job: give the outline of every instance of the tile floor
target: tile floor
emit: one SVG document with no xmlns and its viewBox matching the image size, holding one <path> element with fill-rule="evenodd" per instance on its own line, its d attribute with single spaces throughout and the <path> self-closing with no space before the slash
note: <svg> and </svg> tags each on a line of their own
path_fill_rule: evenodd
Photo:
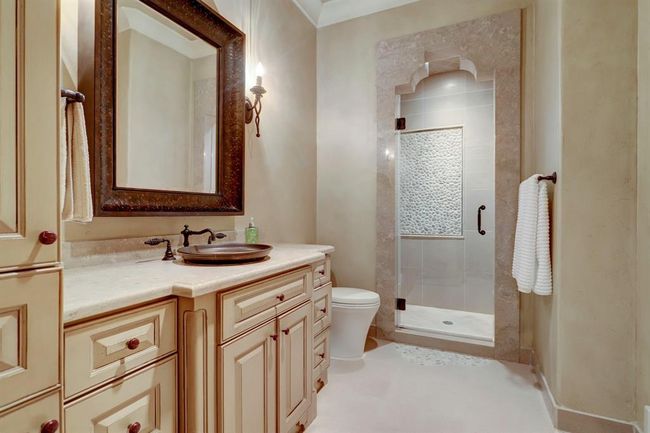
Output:
<svg viewBox="0 0 650 433">
<path fill-rule="evenodd" d="M 365 359 L 358 362 L 332 361 L 328 385 L 318 394 L 318 416 L 307 433 L 555 433 L 530 366 L 503 362 L 369 339 Z"/>
<path fill-rule="evenodd" d="M 401 327 L 418 331 L 429 332 L 433 332 L 451 336 L 469 338 L 492 342 L 494 339 L 494 315 L 478 313 L 416 305 L 407 305 L 406 311 L 400 311 L 398 324 Z M 445 321 L 453 323 L 445 325 Z"/>
</svg>

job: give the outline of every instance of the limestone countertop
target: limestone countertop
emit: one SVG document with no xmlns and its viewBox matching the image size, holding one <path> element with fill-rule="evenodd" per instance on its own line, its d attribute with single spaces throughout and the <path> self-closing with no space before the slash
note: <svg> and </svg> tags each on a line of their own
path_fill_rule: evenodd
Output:
<svg viewBox="0 0 650 433">
<path fill-rule="evenodd" d="M 159 259 L 127 262 L 64 269 L 63 309 L 64 323 L 75 321 L 119 309 L 173 295 L 181 297 L 196 297 L 223 290 L 319 261 L 334 250 L 332 246 L 319 245 L 274 245 L 269 258 L 261 262 L 236 265 L 196 265 L 184 263 L 181 259 L 171 262 L 164 262 Z"/>
</svg>

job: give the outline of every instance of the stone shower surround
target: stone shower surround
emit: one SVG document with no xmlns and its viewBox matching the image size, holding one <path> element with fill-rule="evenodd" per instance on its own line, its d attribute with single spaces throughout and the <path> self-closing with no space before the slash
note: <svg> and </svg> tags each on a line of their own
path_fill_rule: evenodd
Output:
<svg viewBox="0 0 650 433">
<path fill-rule="evenodd" d="M 495 80 L 495 322 L 494 358 L 512 361 L 519 361 L 519 296 L 511 271 L 520 176 L 521 106 L 521 10 L 515 10 L 503 14 L 495 15 L 380 42 L 377 47 L 377 206 L 376 288 L 383 301 L 376 319 L 378 336 L 398 341 L 403 340 L 402 332 L 396 329 L 395 312 L 395 299 L 398 282 L 397 259 L 396 189 L 395 161 L 385 156 L 387 151 L 396 154 L 395 115 L 395 95 L 412 92 L 419 81 L 433 74 L 463 69 L 473 73 L 478 81 Z"/>
</svg>

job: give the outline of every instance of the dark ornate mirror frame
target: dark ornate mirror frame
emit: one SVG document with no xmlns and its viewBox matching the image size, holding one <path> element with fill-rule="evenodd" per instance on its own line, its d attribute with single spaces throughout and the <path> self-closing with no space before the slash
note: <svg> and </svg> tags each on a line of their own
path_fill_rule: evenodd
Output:
<svg viewBox="0 0 650 433">
<path fill-rule="evenodd" d="M 244 210 L 245 47 L 245 35 L 217 13 L 195 0 L 139 0 L 177 23 L 219 49 L 218 100 L 217 184 L 215 193 L 195 193 L 127 188 L 115 186 L 115 131 L 116 79 L 115 70 L 116 48 L 116 0 L 80 1 L 79 56 L 79 90 L 87 96 L 85 107 L 90 151 L 93 190 L 94 212 L 96 216 L 211 215 L 242 215 Z"/>
</svg>

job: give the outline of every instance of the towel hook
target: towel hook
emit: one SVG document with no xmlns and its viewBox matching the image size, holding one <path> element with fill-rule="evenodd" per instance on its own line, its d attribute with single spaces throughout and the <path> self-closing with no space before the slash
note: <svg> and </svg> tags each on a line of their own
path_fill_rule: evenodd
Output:
<svg viewBox="0 0 650 433">
<path fill-rule="evenodd" d="M 557 174 L 558 173 L 554 172 L 550 175 L 546 176 L 538 176 L 537 180 L 540 181 L 548 180 L 555 184 L 557 183 Z"/>
</svg>

